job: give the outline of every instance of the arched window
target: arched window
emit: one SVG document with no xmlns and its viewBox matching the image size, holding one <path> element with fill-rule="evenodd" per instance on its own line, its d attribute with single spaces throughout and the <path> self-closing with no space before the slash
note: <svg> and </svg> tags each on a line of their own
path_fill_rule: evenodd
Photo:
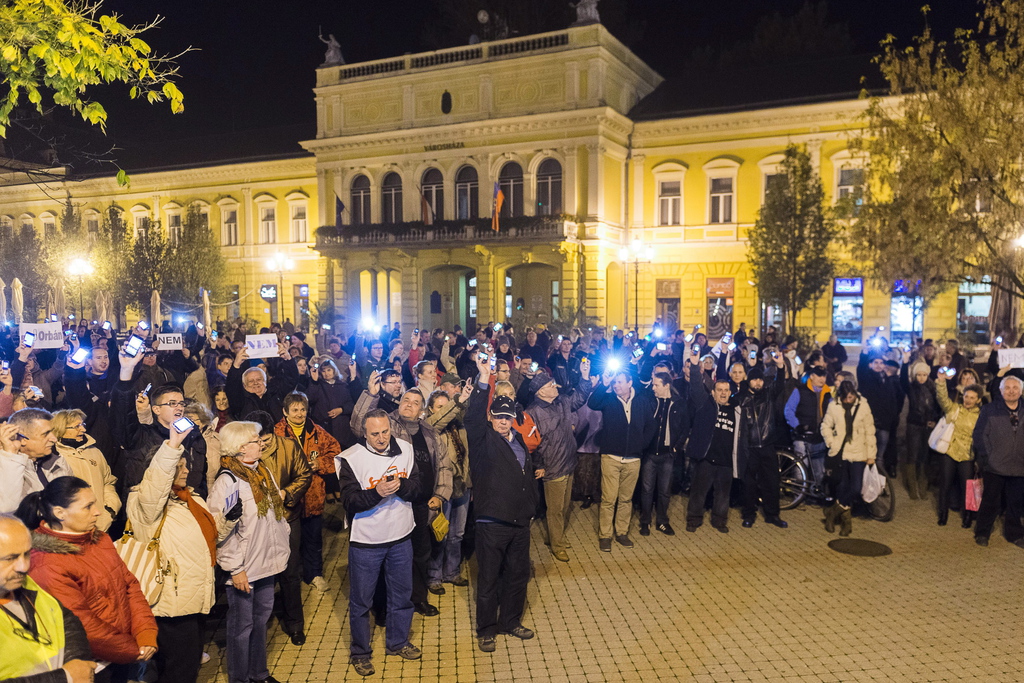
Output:
<svg viewBox="0 0 1024 683">
<path fill-rule="evenodd" d="M 421 190 L 423 198 L 430 211 L 429 217 L 425 210 L 422 217 L 425 223 L 429 224 L 435 221 L 439 221 L 444 219 L 443 196 L 443 176 L 439 170 L 432 168 L 426 171 L 422 178 Z"/>
<path fill-rule="evenodd" d="M 371 206 L 370 183 L 369 179 L 364 175 L 359 175 L 354 178 L 351 187 L 351 204 L 350 213 L 352 225 L 362 225 L 369 224 L 371 219 Z"/>
<path fill-rule="evenodd" d="M 395 224 L 403 222 L 402 199 L 402 181 L 400 176 L 394 172 L 390 172 L 384 178 L 382 184 L 382 221 L 386 224 Z"/>
<path fill-rule="evenodd" d="M 537 173 L 537 215 L 556 215 L 562 213 L 562 167 L 556 159 L 548 158 L 539 165 Z"/>
<path fill-rule="evenodd" d="M 457 209 L 457 219 L 462 220 L 476 219 L 479 215 L 479 199 L 478 176 L 476 169 L 470 166 L 465 166 L 458 171 L 456 178 Z"/>
<path fill-rule="evenodd" d="M 499 174 L 499 185 L 504 197 L 504 201 L 500 217 L 518 217 L 523 215 L 523 173 L 522 168 L 517 162 L 509 162 L 503 166 Z"/>
</svg>

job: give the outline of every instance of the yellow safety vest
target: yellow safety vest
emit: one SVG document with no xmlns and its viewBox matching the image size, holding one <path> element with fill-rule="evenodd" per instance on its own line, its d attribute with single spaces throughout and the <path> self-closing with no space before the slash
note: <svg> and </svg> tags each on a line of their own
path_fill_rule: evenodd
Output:
<svg viewBox="0 0 1024 683">
<path fill-rule="evenodd" d="M 38 586 L 30 577 L 26 577 L 25 589 L 35 593 L 34 603 L 36 624 L 40 638 L 40 642 L 16 633 L 14 629 L 23 630 L 11 615 L 0 615 L 0 650 L 3 654 L 0 658 L 0 680 L 34 675 L 59 669 L 63 666 L 64 660 L 65 636 L 62 608 L 57 600 Z"/>
</svg>

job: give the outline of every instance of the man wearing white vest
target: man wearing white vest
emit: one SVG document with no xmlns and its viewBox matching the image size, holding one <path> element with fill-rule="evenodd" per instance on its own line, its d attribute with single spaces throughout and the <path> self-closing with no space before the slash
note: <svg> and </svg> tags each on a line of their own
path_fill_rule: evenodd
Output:
<svg viewBox="0 0 1024 683">
<path fill-rule="evenodd" d="M 350 599 L 351 661 L 358 675 L 368 676 L 373 674 L 370 619 L 369 614 L 378 577 L 383 566 L 387 587 L 385 653 L 418 660 L 422 652 L 408 641 L 414 608 L 411 599 L 413 554 L 411 536 L 415 524 L 411 502 L 418 494 L 421 483 L 412 445 L 392 437 L 390 419 L 383 410 L 372 410 L 366 414 L 364 425 L 365 439 L 335 458 L 343 504 L 350 522 L 349 559 Z"/>
</svg>

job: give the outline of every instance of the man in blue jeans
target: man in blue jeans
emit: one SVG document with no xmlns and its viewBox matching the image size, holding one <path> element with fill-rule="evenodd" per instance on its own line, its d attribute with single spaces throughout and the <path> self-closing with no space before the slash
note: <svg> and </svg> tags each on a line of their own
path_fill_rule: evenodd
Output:
<svg viewBox="0 0 1024 683">
<path fill-rule="evenodd" d="M 421 651 L 410 643 L 409 638 L 413 611 L 412 596 L 413 551 L 411 537 L 415 523 L 411 502 L 418 494 L 421 484 L 412 445 L 391 436 L 391 420 L 384 411 L 377 409 L 366 413 L 364 425 L 365 440 L 341 453 L 335 460 L 343 504 L 350 521 L 349 562 L 350 596 L 351 660 L 357 673 L 365 677 L 373 674 L 370 619 L 369 614 L 378 578 L 383 567 L 387 588 L 386 653 L 409 659 L 420 659 Z"/>
</svg>

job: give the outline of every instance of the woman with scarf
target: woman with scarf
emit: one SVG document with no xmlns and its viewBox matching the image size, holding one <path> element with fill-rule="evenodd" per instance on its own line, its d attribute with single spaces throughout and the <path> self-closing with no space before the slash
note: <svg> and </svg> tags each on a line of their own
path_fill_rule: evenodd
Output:
<svg viewBox="0 0 1024 683">
<path fill-rule="evenodd" d="M 266 645 L 268 623 L 273 609 L 275 576 L 286 568 L 289 556 L 289 528 L 283 501 L 284 495 L 269 469 L 261 463 L 260 424 L 237 420 L 228 424 L 220 432 L 222 448 L 221 470 L 208 497 L 209 508 L 219 526 L 226 522 L 229 528 L 217 550 L 217 564 L 231 576 L 227 586 L 227 647 L 229 683 L 244 683 L 252 680 L 274 683 L 267 666 Z"/>
<path fill-rule="evenodd" d="M 227 394 L 223 387 L 219 387 L 213 391 L 212 399 L 214 407 L 214 418 L 213 425 L 214 431 L 219 433 L 225 425 L 233 421 Z"/>
<path fill-rule="evenodd" d="M 313 475 L 304 496 L 300 519 L 301 533 L 300 550 L 302 557 L 302 567 L 303 581 L 322 591 L 327 590 L 327 584 L 323 576 L 322 536 L 323 532 L 322 520 L 326 491 L 325 481 L 326 475 L 334 474 L 336 483 L 335 457 L 343 451 L 337 440 L 324 429 L 308 418 L 309 401 L 306 395 L 300 392 L 293 392 L 283 399 L 285 418 L 276 424 L 273 432 L 279 437 L 291 441 L 303 455 Z"/>
<path fill-rule="evenodd" d="M 857 391 L 854 384 L 844 380 L 840 385 L 837 399 L 829 404 L 821 428 L 821 434 L 828 449 L 829 458 L 840 458 L 837 492 L 837 502 L 825 510 L 825 530 L 830 533 L 834 532 L 836 524 L 840 524 L 840 536 L 849 536 L 852 532 L 852 505 L 859 498 L 866 466 L 876 463 L 877 448 L 874 422 L 868 402 Z"/>
<path fill-rule="evenodd" d="M 140 484 L 129 491 L 126 509 L 129 523 L 137 539 L 148 539 L 158 535 L 161 560 L 170 570 L 153 610 L 158 628 L 157 672 L 161 683 L 196 682 L 203 652 L 204 619 L 215 602 L 214 570 L 218 540 L 230 530 L 230 522 L 221 519 L 219 527 L 202 498 L 186 485 L 188 470 L 181 444 L 191 429 L 180 433 L 172 429 L 168 438 L 156 452 Z"/>
<path fill-rule="evenodd" d="M 310 382 L 305 392 L 309 401 L 309 416 L 313 422 L 324 429 L 345 449 L 357 443 L 350 426 L 350 421 L 356 400 L 362 392 L 363 388 L 356 372 L 356 366 L 352 364 L 348 365 L 343 375 L 333 360 L 323 357 L 319 363 L 313 363 L 310 369 Z M 331 472 L 323 476 L 327 491 L 327 500 L 333 503 L 339 499 L 340 493 L 337 476 L 332 465 Z"/>
<path fill-rule="evenodd" d="M 918 361 L 912 364 L 906 361 L 901 368 L 900 381 L 908 400 L 908 411 L 906 421 L 906 449 L 903 467 L 904 483 L 912 500 L 926 497 L 929 484 L 929 471 L 931 463 L 931 451 L 928 445 L 929 437 L 942 413 L 937 399 L 935 382 L 930 379 L 931 368 L 924 362 Z M 943 376 L 940 381 L 947 381 Z"/>
<path fill-rule="evenodd" d="M 110 537 L 95 528 L 100 514 L 96 495 L 84 480 L 71 476 L 56 477 L 41 491 L 31 493 L 22 500 L 16 515 L 33 531 L 30 577 L 79 618 L 86 633 L 93 656 L 98 660 L 112 663 L 96 677 L 96 681 L 122 683 L 140 678 L 140 663 L 150 660 L 156 652 L 158 640 L 156 621 L 138 582 L 121 559 Z"/>
<path fill-rule="evenodd" d="M 58 440 L 56 447 L 58 454 L 65 459 L 75 476 L 85 480 L 97 496 L 100 515 L 96 523 L 97 528 L 104 533 L 108 530 L 122 505 L 115 486 L 117 479 L 111 472 L 103 453 L 98 448 L 94 439 L 86 433 L 85 423 L 86 415 L 82 410 L 61 410 L 53 414 L 52 429 Z"/>
</svg>

